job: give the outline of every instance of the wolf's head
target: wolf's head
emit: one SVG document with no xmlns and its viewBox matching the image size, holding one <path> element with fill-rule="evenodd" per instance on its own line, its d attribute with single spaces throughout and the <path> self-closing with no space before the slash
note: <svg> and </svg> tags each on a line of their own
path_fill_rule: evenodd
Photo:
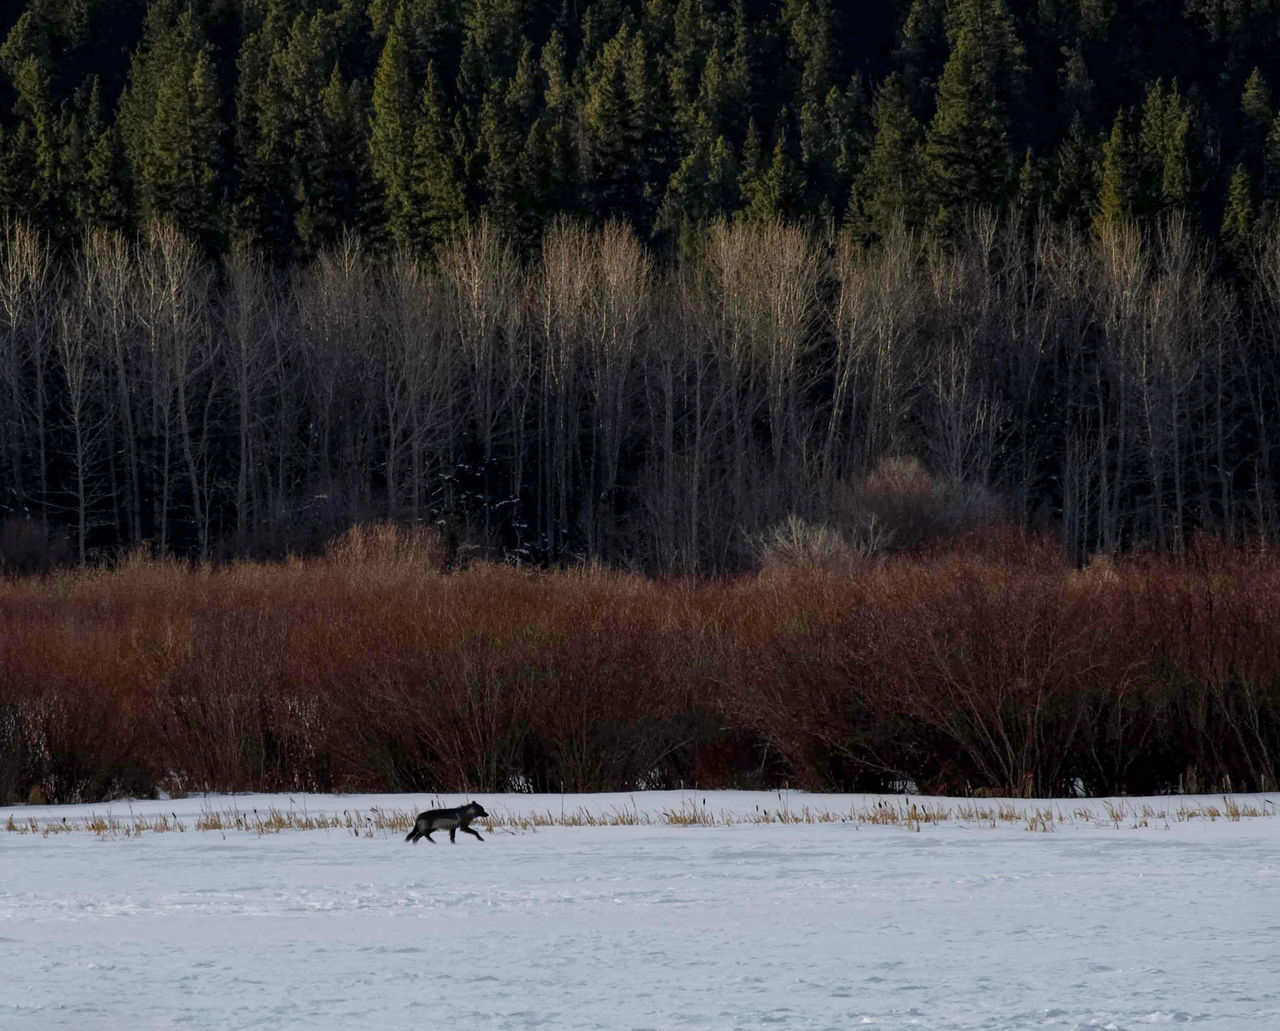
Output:
<svg viewBox="0 0 1280 1031">
<path fill-rule="evenodd" d="M 479 803 L 472 801 L 465 808 L 468 810 L 472 817 L 483 817 L 487 818 L 489 814 L 484 809 Z"/>
</svg>

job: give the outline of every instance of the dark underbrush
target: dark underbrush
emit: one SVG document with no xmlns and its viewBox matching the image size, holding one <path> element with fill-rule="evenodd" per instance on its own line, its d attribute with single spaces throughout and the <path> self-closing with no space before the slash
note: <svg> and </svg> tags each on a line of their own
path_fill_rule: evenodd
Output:
<svg viewBox="0 0 1280 1031">
<path fill-rule="evenodd" d="M 0 802 L 97 800 L 115 795 L 202 790 L 538 791 L 794 785 L 817 789 L 890 790 L 909 781 L 925 792 L 1036 795 L 1275 789 L 1280 757 L 1280 558 L 1203 542 L 1182 558 L 1138 557 L 1073 570 L 1050 541 L 998 534 L 850 568 L 779 567 L 729 582 L 662 582 L 596 567 L 549 573 L 488 564 L 444 573 L 432 540 L 381 527 L 354 531 L 320 560 L 207 568 L 137 557 L 113 569 L 0 582 Z"/>
</svg>

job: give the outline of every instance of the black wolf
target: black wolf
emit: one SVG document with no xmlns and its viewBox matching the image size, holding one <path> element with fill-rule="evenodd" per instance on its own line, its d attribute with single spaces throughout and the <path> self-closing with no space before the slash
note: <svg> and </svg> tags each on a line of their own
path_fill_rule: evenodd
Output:
<svg viewBox="0 0 1280 1031">
<path fill-rule="evenodd" d="M 459 808 L 431 810 L 421 813 L 416 819 L 414 827 L 406 837 L 405 841 L 415 843 L 423 837 L 434 843 L 431 835 L 434 830 L 448 830 L 451 843 L 456 843 L 455 836 L 458 829 L 470 834 L 483 842 L 483 837 L 468 825 L 472 820 L 489 815 L 479 803 L 473 801 Z"/>
</svg>

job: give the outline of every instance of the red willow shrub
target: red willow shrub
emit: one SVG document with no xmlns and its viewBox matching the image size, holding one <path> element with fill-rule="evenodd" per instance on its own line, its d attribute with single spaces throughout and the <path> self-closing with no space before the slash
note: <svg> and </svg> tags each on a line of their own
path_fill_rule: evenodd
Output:
<svg viewBox="0 0 1280 1031">
<path fill-rule="evenodd" d="M 1077 761 L 1098 729 L 1098 701 L 1119 696 L 1126 688 L 1124 671 L 1105 657 L 1109 631 L 1079 604 L 1062 600 L 1059 578 L 1020 572 L 994 587 L 975 573 L 959 572 L 950 591 L 895 619 L 890 628 L 872 633 L 864 659 L 871 713 L 882 718 L 898 714 L 913 722 L 921 737 L 915 748 L 933 752 L 937 783 L 925 782 L 932 789 L 1001 791 L 1021 795 L 1065 793 L 1082 773 Z"/>
<path fill-rule="evenodd" d="M 814 788 L 1049 794 L 1274 788 L 1280 757 L 1280 559 L 1203 541 L 1184 557 L 1141 556 L 1075 570 L 1062 563 L 1052 542 L 1012 535 L 976 535 L 840 570 L 774 567 L 757 576 L 719 582 L 662 582 L 596 567 L 548 573 L 484 564 L 448 573 L 430 540 L 384 528 L 361 531 L 321 559 L 212 569 L 134 556 L 116 569 L 0 582 L 0 800 L 70 801 L 163 790 L 624 790 L 669 786 L 763 786 L 788 782 Z"/>
</svg>

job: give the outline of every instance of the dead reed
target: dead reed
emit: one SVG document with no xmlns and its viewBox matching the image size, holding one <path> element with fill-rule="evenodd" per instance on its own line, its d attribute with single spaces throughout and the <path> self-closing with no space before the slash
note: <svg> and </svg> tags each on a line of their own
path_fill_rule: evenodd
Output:
<svg viewBox="0 0 1280 1031">
<path fill-rule="evenodd" d="M 775 807 L 756 807 L 751 811 L 716 809 L 691 799 L 674 808 L 653 811 L 620 804 L 597 812 L 582 806 L 560 811 L 512 811 L 493 806 L 494 812 L 476 824 L 489 832 L 529 833 L 552 828 L 645 827 L 727 827 L 747 825 L 843 824 L 897 828 L 913 832 L 943 824 L 977 828 L 1018 827 L 1045 834 L 1063 826 L 1090 826 L 1138 829 L 1178 823 L 1229 821 L 1276 816 L 1275 804 L 1246 802 L 1224 795 L 1222 804 L 1170 799 L 1169 806 L 1132 805 L 1122 800 L 1103 800 L 1104 814 L 1085 804 L 986 802 L 979 800 L 945 801 L 890 797 L 842 809 L 805 804 L 792 808 L 781 793 Z M 413 826 L 417 811 L 375 807 L 318 813 L 291 808 L 242 809 L 231 806 L 205 809 L 186 821 L 175 812 L 147 815 L 92 814 L 55 820 L 9 815 L 2 829 L 11 834 L 50 837 L 74 833 L 91 833 L 105 839 L 140 837 L 145 834 L 200 832 L 267 834 L 303 831 L 335 831 L 366 838 L 401 835 Z"/>
</svg>

